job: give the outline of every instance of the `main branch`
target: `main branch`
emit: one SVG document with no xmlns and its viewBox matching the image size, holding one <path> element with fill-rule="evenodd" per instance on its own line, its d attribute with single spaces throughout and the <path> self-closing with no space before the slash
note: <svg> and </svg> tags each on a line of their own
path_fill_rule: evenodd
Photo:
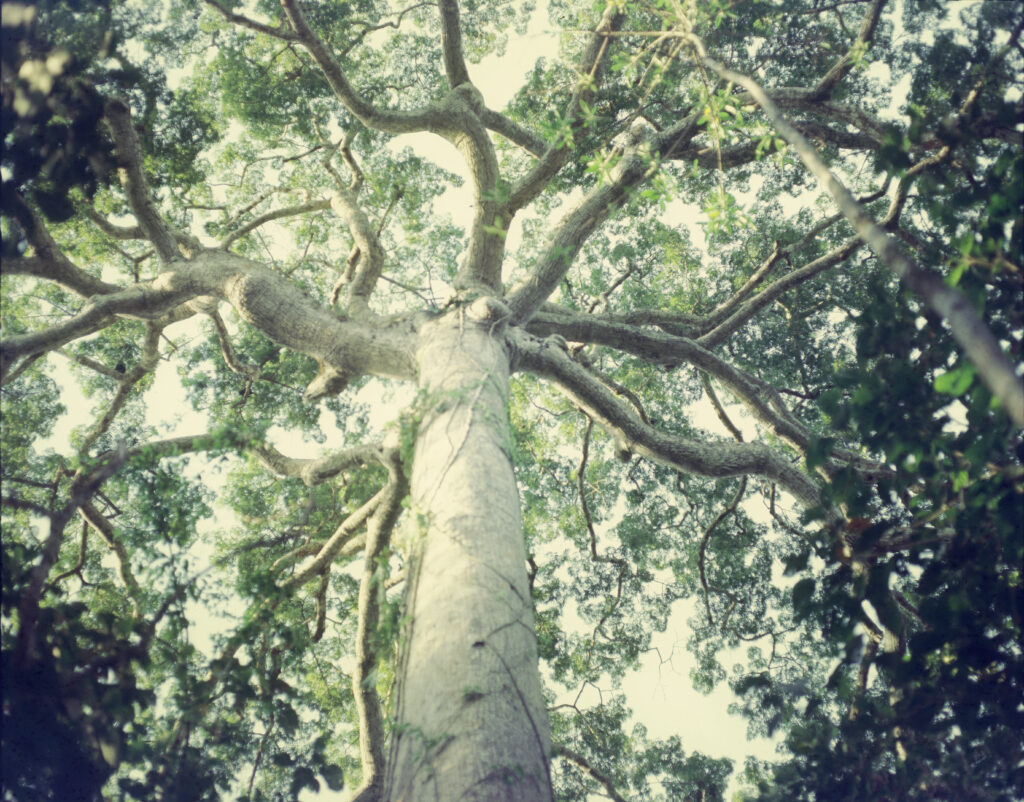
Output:
<svg viewBox="0 0 1024 802">
<path fill-rule="evenodd" d="M 513 329 L 519 367 L 551 381 L 589 415 L 599 421 L 630 449 L 663 464 L 694 474 L 715 478 L 744 475 L 760 475 L 777 482 L 795 496 L 803 506 L 811 508 L 820 505 L 820 491 L 809 476 L 766 446 L 758 443 L 702 443 L 667 433 L 641 420 L 602 383 L 569 357 L 565 351 L 548 341 L 542 341 Z"/>
</svg>

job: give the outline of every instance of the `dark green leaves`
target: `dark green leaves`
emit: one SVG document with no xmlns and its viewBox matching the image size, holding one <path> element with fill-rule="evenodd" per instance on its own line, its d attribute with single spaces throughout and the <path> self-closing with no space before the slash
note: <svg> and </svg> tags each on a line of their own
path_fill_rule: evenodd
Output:
<svg viewBox="0 0 1024 802">
<path fill-rule="evenodd" d="M 831 455 L 832 449 L 837 439 L 830 437 L 820 437 L 812 440 L 808 447 L 805 458 L 808 469 L 813 470 L 826 462 Z"/>
<path fill-rule="evenodd" d="M 793 607 L 797 615 L 798 619 L 806 617 L 809 613 L 811 609 L 811 604 L 816 584 L 815 580 L 811 578 L 805 578 L 800 580 L 794 585 L 792 593 L 792 599 Z"/>
</svg>

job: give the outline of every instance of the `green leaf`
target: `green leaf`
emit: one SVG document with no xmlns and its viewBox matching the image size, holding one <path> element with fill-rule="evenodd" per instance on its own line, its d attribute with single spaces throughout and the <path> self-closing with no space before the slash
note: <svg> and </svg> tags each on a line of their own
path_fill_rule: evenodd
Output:
<svg viewBox="0 0 1024 802">
<path fill-rule="evenodd" d="M 299 766 L 294 769 L 290 786 L 291 792 L 296 799 L 300 791 L 307 789 L 311 790 L 315 792 L 319 790 L 320 785 L 312 769 L 307 766 Z"/>
<path fill-rule="evenodd" d="M 342 768 L 335 764 L 326 764 L 320 768 L 320 773 L 323 777 L 329 789 L 333 791 L 340 791 L 344 786 L 344 776 Z"/>
<path fill-rule="evenodd" d="M 284 731 L 290 735 L 295 733 L 299 725 L 299 718 L 297 713 L 293 707 L 289 705 L 280 705 L 277 710 L 277 723 Z"/>
<path fill-rule="evenodd" d="M 938 392 L 956 397 L 963 395 L 970 387 L 975 377 L 975 366 L 970 363 L 965 363 L 960 366 L 936 377 L 934 381 L 934 388 Z"/>
<path fill-rule="evenodd" d="M 809 613 L 816 586 L 816 581 L 812 578 L 805 578 L 798 581 L 794 586 L 792 592 L 792 599 L 793 607 L 799 619 L 806 618 Z"/>
<path fill-rule="evenodd" d="M 792 576 L 806 569 L 811 553 L 810 548 L 803 548 L 797 553 L 786 556 L 783 560 L 785 576 Z"/>
<path fill-rule="evenodd" d="M 806 462 L 808 470 L 813 470 L 826 462 L 829 458 L 835 443 L 835 438 L 829 437 L 819 437 L 811 439 L 807 449 Z"/>
</svg>

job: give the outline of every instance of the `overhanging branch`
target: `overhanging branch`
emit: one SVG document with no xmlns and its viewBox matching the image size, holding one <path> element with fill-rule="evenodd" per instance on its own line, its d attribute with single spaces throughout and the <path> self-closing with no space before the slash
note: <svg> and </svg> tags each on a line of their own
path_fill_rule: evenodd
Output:
<svg viewBox="0 0 1024 802">
<path fill-rule="evenodd" d="M 691 364 L 713 376 L 739 400 L 761 424 L 801 453 L 806 453 L 811 441 L 811 433 L 793 415 L 775 388 L 758 378 L 730 364 L 696 341 L 684 337 L 649 331 L 640 326 L 621 323 L 598 316 L 581 314 L 548 306 L 531 320 L 528 329 L 532 334 L 546 335 L 555 334 L 567 340 L 607 346 L 635 356 L 649 363 L 673 367 L 683 364 Z M 831 457 L 874 475 L 884 472 L 884 468 L 876 463 L 844 449 L 835 448 Z M 582 370 L 579 365 L 566 357 L 569 363 Z M 823 469 L 827 472 L 834 468 L 827 464 Z"/>
<path fill-rule="evenodd" d="M 121 288 L 93 276 L 76 265 L 67 257 L 51 235 L 42 217 L 19 195 L 11 193 L 10 201 L 35 255 L 4 260 L 3 273 L 29 275 L 53 281 L 82 297 L 116 292 Z"/>
<path fill-rule="evenodd" d="M 1014 367 L 1002 350 L 997 340 L 962 293 L 947 284 L 937 275 L 923 268 L 904 252 L 896 240 L 870 217 L 847 188 L 828 167 L 808 140 L 791 125 L 765 91 L 752 79 L 728 68 L 708 57 L 701 41 L 691 38 L 702 63 L 720 76 L 744 87 L 761 107 L 779 134 L 790 143 L 807 168 L 834 199 L 841 211 L 860 236 L 888 267 L 933 310 L 947 322 L 954 337 L 963 347 L 982 380 L 1001 402 L 1012 420 L 1020 427 L 1024 427 L 1024 384 L 1016 375 Z"/>
<path fill-rule="evenodd" d="M 273 27 L 250 18 L 233 12 L 225 8 L 214 0 L 203 0 L 206 4 L 217 11 L 229 22 L 272 37 L 278 39 L 286 41 L 298 41 L 298 35 L 281 27 Z"/>
<path fill-rule="evenodd" d="M 669 434 L 643 422 L 603 384 L 570 358 L 563 350 L 513 329 L 512 333 L 520 367 L 551 381 L 576 404 L 610 431 L 633 451 L 661 463 L 686 472 L 711 478 L 745 475 L 759 475 L 777 482 L 795 496 L 804 507 L 817 507 L 820 503 L 820 491 L 810 477 L 771 449 L 761 443 L 704 443 Z"/>
<path fill-rule="evenodd" d="M 189 287 L 183 285 L 173 289 L 162 289 L 158 280 L 93 298 L 77 314 L 50 328 L 27 334 L 9 337 L 0 344 L 0 376 L 6 382 L 8 373 L 15 360 L 24 357 L 30 357 L 62 346 L 76 339 L 98 331 L 110 324 L 118 314 L 156 316 L 169 310 L 194 296 Z"/>
<path fill-rule="evenodd" d="M 281 208 L 264 213 L 229 233 L 221 242 L 219 248 L 226 249 L 238 239 L 264 224 L 276 220 L 331 208 L 331 199 L 318 199 L 301 204 Z"/>
</svg>

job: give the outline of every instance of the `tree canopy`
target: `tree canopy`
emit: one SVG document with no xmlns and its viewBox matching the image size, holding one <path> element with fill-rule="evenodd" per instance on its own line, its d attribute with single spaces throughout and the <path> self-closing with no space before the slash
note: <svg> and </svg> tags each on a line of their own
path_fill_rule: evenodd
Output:
<svg viewBox="0 0 1024 802">
<path fill-rule="evenodd" d="M 361 802 L 407 799 L 724 800 L 732 776 L 743 800 L 999 800 L 1024 798 L 1024 386 L 1021 382 L 1024 230 L 1024 12 L 1017 3 L 910 0 L 655 0 L 496 2 L 26 0 L 3 5 L 2 557 L 3 795 L 8 800 L 287 800 L 342 789 Z M 697 689 L 729 685 L 751 734 L 776 738 L 776 759 L 735 761 L 703 750 L 698 736 L 657 738 L 633 718 L 621 686 L 686 599 L 693 602 L 689 641 Z M 479 89 L 482 60 L 525 34 L 533 17 L 560 36 L 503 108 Z M 430 157 L 441 142 L 462 159 L 458 174 Z"/>
</svg>

